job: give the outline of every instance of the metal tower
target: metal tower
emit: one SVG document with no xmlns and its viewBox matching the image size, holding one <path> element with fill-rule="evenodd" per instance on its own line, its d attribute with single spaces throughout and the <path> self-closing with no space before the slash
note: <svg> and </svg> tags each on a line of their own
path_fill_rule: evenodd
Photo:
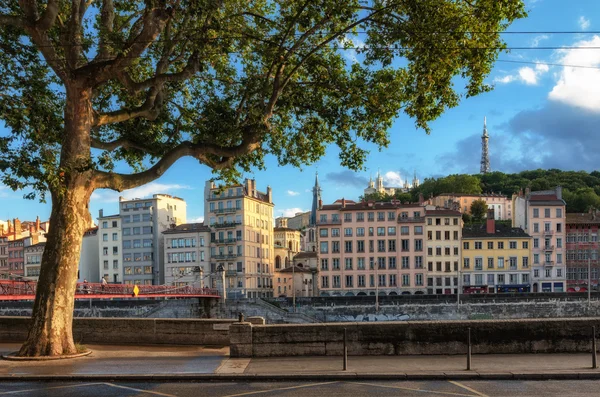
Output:
<svg viewBox="0 0 600 397">
<path fill-rule="evenodd" d="M 488 149 L 488 144 L 489 136 L 487 130 L 486 121 L 486 117 L 484 117 L 484 123 L 483 134 L 481 138 L 482 140 L 482 152 L 480 166 L 480 173 L 483 174 L 487 173 L 491 171 L 490 166 L 489 156 Z"/>
</svg>

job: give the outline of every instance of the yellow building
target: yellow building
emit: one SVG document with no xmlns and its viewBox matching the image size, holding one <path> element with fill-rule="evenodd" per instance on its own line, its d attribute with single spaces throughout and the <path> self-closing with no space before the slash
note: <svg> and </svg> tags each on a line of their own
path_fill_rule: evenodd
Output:
<svg viewBox="0 0 600 397">
<path fill-rule="evenodd" d="M 531 237 L 520 228 L 515 228 L 494 222 L 493 212 L 489 210 L 487 223 L 482 225 L 472 225 L 463 228 L 462 235 L 462 293 L 528 292 L 531 290 Z"/>
</svg>

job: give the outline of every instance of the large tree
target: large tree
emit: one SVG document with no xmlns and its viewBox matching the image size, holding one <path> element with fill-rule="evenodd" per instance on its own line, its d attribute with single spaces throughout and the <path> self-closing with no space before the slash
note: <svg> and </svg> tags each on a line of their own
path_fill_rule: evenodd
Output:
<svg viewBox="0 0 600 397">
<path fill-rule="evenodd" d="M 462 96 L 473 96 L 491 89 L 484 81 L 505 44 L 500 36 L 513 20 L 526 16 L 522 0 L 316 0 L 4 0 L 0 5 L 0 116 L 6 129 L 0 141 L 0 166 L 4 184 L 51 200 L 50 232 L 43 257 L 29 337 L 20 350 L 21 356 L 56 355 L 75 352 L 71 329 L 78 260 L 83 233 L 90 223 L 89 200 L 94 189 L 126 190 L 155 180 L 180 158 L 189 155 L 230 181 L 253 167 L 262 167 L 265 156 L 274 155 L 280 163 L 298 166 L 318 160 L 330 143 L 338 146 L 342 165 L 359 170 L 367 154 L 362 143 L 388 144 L 387 131 L 401 110 L 413 118 L 417 126 L 428 131 L 428 124 L 448 108 L 456 106 Z M 115 172 L 124 164 L 131 166 L 131 174 Z"/>
</svg>

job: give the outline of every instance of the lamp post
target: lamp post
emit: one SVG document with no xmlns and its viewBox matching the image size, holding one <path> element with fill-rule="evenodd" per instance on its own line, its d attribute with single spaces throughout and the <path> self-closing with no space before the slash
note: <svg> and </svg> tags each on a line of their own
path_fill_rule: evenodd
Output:
<svg viewBox="0 0 600 397">
<path fill-rule="evenodd" d="M 457 288 L 457 310 L 460 306 L 460 301 L 461 283 L 461 277 L 460 262 L 459 265 L 458 269 Z"/>
<path fill-rule="evenodd" d="M 295 265 L 292 260 L 292 296 L 293 310 L 294 314 L 296 311 L 296 304 L 295 295 L 296 297 L 295 290 Z"/>
<path fill-rule="evenodd" d="M 375 284 L 376 286 L 376 291 L 375 308 L 377 314 L 379 310 L 379 299 L 378 288 L 379 284 L 378 273 L 378 264 L 377 267 L 373 261 L 374 264 L 376 276 Z"/>
</svg>

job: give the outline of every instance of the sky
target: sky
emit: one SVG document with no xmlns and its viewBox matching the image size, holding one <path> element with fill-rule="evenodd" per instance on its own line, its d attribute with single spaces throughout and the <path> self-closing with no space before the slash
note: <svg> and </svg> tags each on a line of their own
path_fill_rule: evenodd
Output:
<svg viewBox="0 0 600 397">
<path fill-rule="evenodd" d="M 552 168 L 590 171 L 598 169 L 600 110 L 600 0 L 526 0 L 529 16 L 512 24 L 507 31 L 532 33 L 502 35 L 510 47 L 527 47 L 501 54 L 487 82 L 496 86 L 492 92 L 463 100 L 458 107 L 449 110 L 431 125 L 431 135 L 415 128 L 414 121 L 405 115 L 399 115 L 390 131 L 391 144 L 380 152 L 373 148 L 368 158 L 365 172 L 352 172 L 340 166 L 336 149 L 331 147 L 320 161 L 301 170 L 293 167 L 278 167 L 275 160 L 269 157 L 266 162 L 267 169 L 244 176 L 256 179 L 258 189 L 264 191 L 271 185 L 275 207 L 275 216 L 291 216 L 297 212 L 310 210 L 315 175 L 318 171 L 324 204 L 343 197 L 356 200 L 367 185 L 370 176 L 382 172 L 385 186 L 400 186 L 406 178 L 412 179 L 414 171 L 420 180 L 456 173 L 478 173 L 481 153 L 481 137 L 484 117 L 487 117 L 491 170 L 510 173 L 539 168 Z M 93 194 L 90 208 L 93 219 L 97 218 L 99 208 L 109 215 L 118 212 L 118 196 L 129 198 L 150 196 L 155 193 L 172 194 L 187 200 L 187 221 L 203 221 L 203 183 L 212 176 L 211 171 L 194 160 L 184 157 L 159 179 L 145 186 L 120 193 L 101 189 Z M 15 192 L 0 184 L 0 219 L 47 219 L 50 214 L 50 205 L 23 199 L 24 192 Z M 352 61 L 360 61 L 360 56 L 348 51 L 345 55 Z"/>
</svg>

